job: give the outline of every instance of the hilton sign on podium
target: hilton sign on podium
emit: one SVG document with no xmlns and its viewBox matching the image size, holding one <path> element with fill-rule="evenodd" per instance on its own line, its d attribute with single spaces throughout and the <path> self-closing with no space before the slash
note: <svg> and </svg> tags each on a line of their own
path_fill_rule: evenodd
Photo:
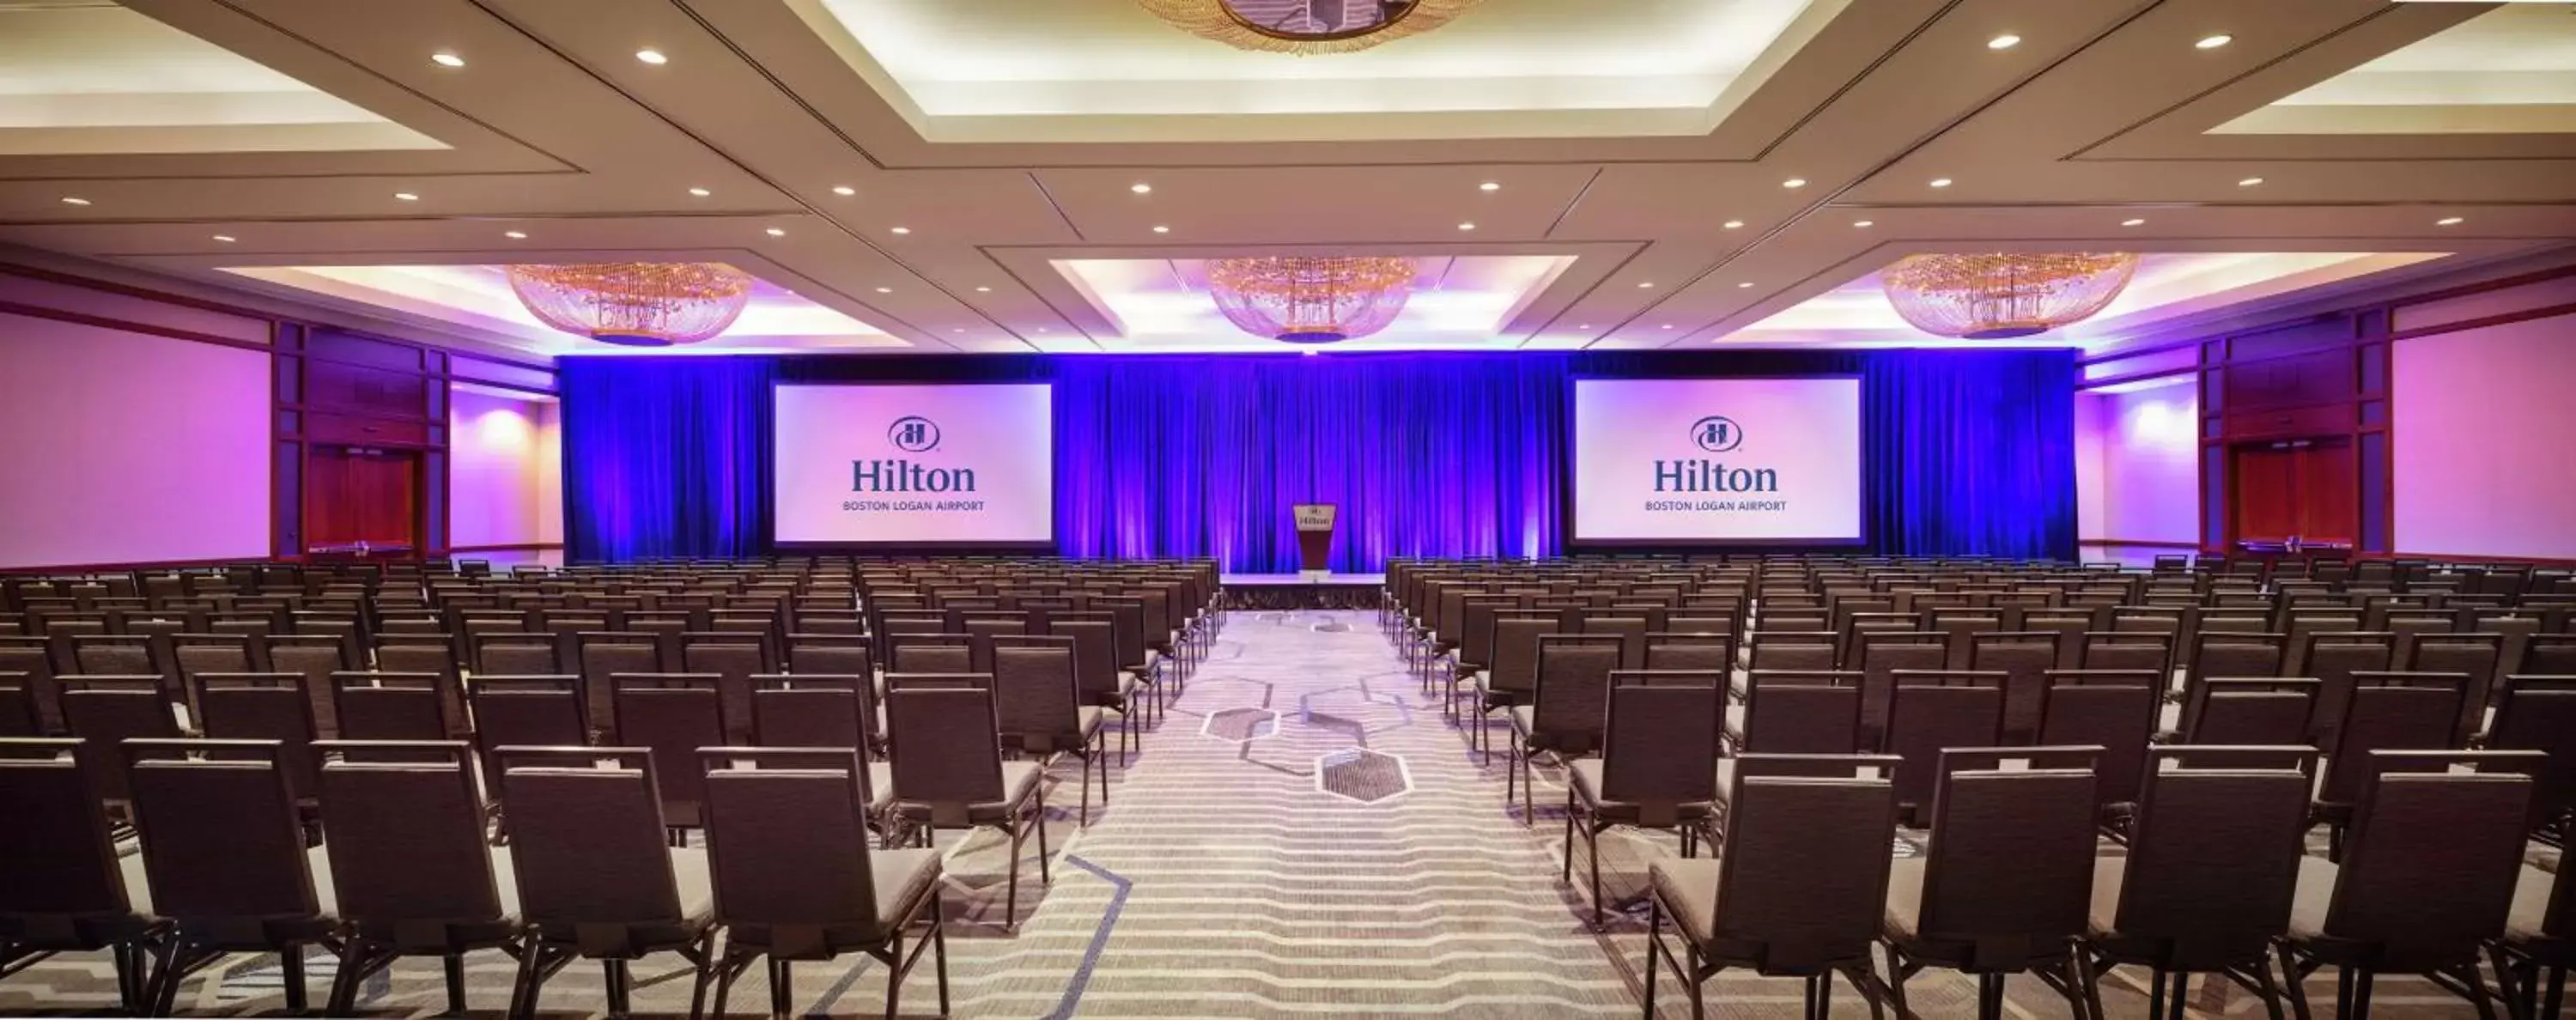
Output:
<svg viewBox="0 0 2576 1020">
<path fill-rule="evenodd" d="M 1301 504 L 1291 507 L 1299 544 L 1301 573 L 1319 578 L 1327 574 L 1332 537 L 1337 517 L 1337 506 L 1330 504 Z"/>
</svg>

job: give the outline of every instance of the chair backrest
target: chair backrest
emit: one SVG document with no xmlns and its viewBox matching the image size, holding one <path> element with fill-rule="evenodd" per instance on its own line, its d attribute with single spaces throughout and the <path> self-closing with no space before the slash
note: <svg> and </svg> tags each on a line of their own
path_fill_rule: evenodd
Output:
<svg viewBox="0 0 2576 1020">
<path fill-rule="evenodd" d="M 2213 678 L 2195 680 L 2189 684 L 2181 717 L 2181 731 L 2186 742 L 2211 745 L 2292 746 L 2308 743 L 2319 683 L 2307 678 Z"/>
<path fill-rule="evenodd" d="M 2453 772 L 2455 765 L 2482 767 L 2515 762 L 2536 767 L 2532 752 L 2425 752 L 2377 751 L 2359 802 L 2323 927 L 2326 937 L 2376 944 L 2376 970 L 2382 973 L 2420 973 L 2434 968 L 2476 963 L 2481 944 L 2502 934 L 2522 865 L 2526 817 L 2533 786 L 2528 776 L 2511 771 Z"/>
<path fill-rule="evenodd" d="M 972 640 L 968 635 L 900 635 L 891 639 L 889 671 L 911 673 L 975 673 Z"/>
<path fill-rule="evenodd" d="M 2042 677 L 2057 666 L 2059 637 L 2054 633 L 1991 631 L 1971 634 L 1969 669 L 2005 673 L 2005 709 L 2004 730 L 2006 742 L 2021 743 L 2035 739 L 2041 725 Z"/>
<path fill-rule="evenodd" d="M 660 645 L 655 635 L 635 632 L 582 632 L 577 635 L 581 673 L 584 679 L 585 701 L 590 713 L 589 723 L 594 732 L 607 733 L 614 728 L 611 676 L 622 673 L 652 674 L 664 669 Z"/>
<path fill-rule="evenodd" d="M 2092 765 L 2100 748 L 1952 748 L 1941 751 L 1920 905 L 1919 934 L 1922 938 L 1968 942 L 1974 969 L 2006 969 L 2041 958 L 2062 958 L 2068 939 L 2085 935 L 2094 867 L 2098 802 Z"/>
<path fill-rule="evenodd" d="M 873 679 L 860 674 L 834 675 L 803 673 L 754 677 L 754 735 L 757 745 L 771 747 L 862 748 L 873 745 Z"/>
<path fill-rule="evenodd" d="M 453 676 L 435 673 L 341 672 L 332 675 L 337 739 L 373 741 L 442 741 L 451 738 L 444 692 L 454 684 Z"/>
<path fill-rule="evenodd" d="M 50 927 L 49 919 L 120 917 L 131 910 L 109 831 L 107 816 L 99 808 L 89 773 L 106 766 L 95 758 L 100 746 L 80 739 L 0 738 L 0 818 L 8 818 L 10 837 L 0 840 L 0 914 L 24 931 Z"/>
<path fill-rule="evenodd" d="M 40 737 L 47 733 L 39 708 L 39 690 L 49 685 L 49 681 L 40 681 L 23 672 L 0 671 L 0 738 Z"/>
<path fill-rule="evenodd" d="M 2005 680 L 2001 674 L 1966 671 L 1896 671 L 1884 750 L 1905 762 L 1898 776 L 1896 791 L 1911 820 L 1927 816 L 1938 784 L 1938 763 L 1943 749 L 1989 747 L 2000 744 Z"/>
<path fill-rule="evenodd" d="M 423 922 L 446 924 L 497 921 L 503 914 L 484 837 L 484 812 L 476 791 L 472 750 L 463 742 L 448 741 L 376 750 L 404 752 L 400 761 L 334 760 L 321 766 L 318 788 L 337 913 L 363 931 L 395 932 Z M 347 745 L 328 741 L 318 747 L 327 757 Z"/>
<path fill-rule="evenodd" d="M 1882 746 L 1887 723 L 1887 714 L 1894 687 L 1894 674 L 1899 671 L 1937 671 L 1945 669 L 1948 659 L 1948 635 L 1929 631 L 1885 631 L 1863 634 L 1855 648 L 1859 657 L 1854 667 L 1863 673 L 1861 720 L 1862 747 L 1871 748 Z"/>
<path fill-rule="evenodd" d="M 1081 749 L 1084 743 L 1079 722 L 1080 695 L 1075 678 L 1073 638 L 1058 636 L 998 636 L 992 650 L 998 728 L 1003 741 L 1028 753 Z"/>
<path fill-rule="evenodd" d="M 320 760 L 313 746 L 317 738 L 311 700 L 305 690 L 302 674 L 204 673 L 190 676 L 198 709 L 197 728 L 205 738 L 274 741 L 279 745 L 275 756 L 287 775 L 290 791 L 300 799 L 314 797 Z"/>
<path fill-rule="evenodd" d="M 2457 736 L 2450 746 L 2464 746 L 2482 727 L 2495 671 L 2503 656 L 2503 635 L 2490 633 L 2466 634 L 2429 634 L 2415 634 L 2410 655 L 2401 653 L 2404 670 L 2426 673 L 2449 673 L 2466 675 L 2469 681 L 2455 726 Z"/>
<path fill-rule="evenodd" d="M 891 769 L 897 793 L 907 803 L 927 804 L 933 825 L 963 825 L 973 804 L 995 802 L 1003 797 L 998 721 L 990 677 L 921 677 L 889 675 L 886 712 Z"/>
<path fill-rule="evenodd" d="M 271 741 L 131 740 L 123 746 L 153 911 L 187 926 L 194 922 L 234 928 L 249 920 L 314 918 L 319 912 L 296 805 Z"/>
<path fill-rule="evenodd" d="M 1645 635 L 1643 664 L 1647 670 L 1713 670 L 1731 673 L 1736 663 L 1734 634 L 1722 632 L 1702 633 L 1664 632 Z"/>
<path fill-rule="evenodd" d="M 2350 631 L 2311 631 L 2305 635 L 2305 646 L 2294 654 L 2306 668 L 2288 675 L 2314 678 L 2320 683 L 2311 726 L 2320 747 L 2331 747 L 2333 732 L 2340 725 L 2356 672 L 2388 671 L 2395 662 L 2395 636 L 2389 633 Z"/>
<path fill-rule="evenodd" d="M 1836 669 L 1837 639 L 1832 631 L 1799 631 L 1766 630 L 1749 633 L 1746 646 L 1750 649 L 1749 665 L 1752 669 L 1813 671 Z"/>
<path fill-rule="evenodd" d="M 775 940 L 796 933 L 819 942 L 823 928 L 854 932 L 867 939 L 883 937 L 869 850 L 867 771 L 857 751 L 827 754 L 804 750 L 730 748 L 702 757 L 702 783 L 708 794 L 710 872 L 717 921 L 738 930 L 755 926 L 769 930 Z"/>
<path fill-rule="evenodd" d="M 1535 689 L 1539 637 L 1558 632 L 1559 622 L 1555 614 L 1523 613 L 1495 613 L 1491 627 L 1488 687 L 1496 691 L 1528 692 Z"/>
<path fill-rule="evenodd" d="M 1741 753 L 1810 754 L 1853 754 L 1860 748 L 1863 674 L 1855 671 L 1762 671 L 1747 674 Z"/>
<path fill-rule="evenodd" d="M 2576 809 L 2576 676 L 2509 675 L 2498 695 L 2498 709 L 2485 747 L 2494 750 L 2530 750 L 2542 752 L 2546 758 L 2531 774 L 2535 783 L 2531 828 L 2537 829 Z"/>
<path fill-rule="evenodd" d="M 1644 640 L 1650 629 L 1650 620 L 1642 615 L 1633 615 L 1627 610 L 1598 610 L 1578 617 L 1578 634 L 1615 636 L 1620 638 L 1620 668 L 1632 670 L 1643 668 Z"/>
<path fill-rule="evenodd" d="M 438 697 L 445 732 L 437 739 L 462 738 L 467 732 L 464 713 L 455 639 L 444 633 L 418 635 L 385 635 L 378 638 L 375 668 L 384 673 L 409 673 L 431 675 L 439 679 L 433 687 Z"/>
<path fill-rule="evenodd" d="M 2042 719 L 2037 742 L 2051 746 L 2099 746 L 2104 749 L 2095 762 L 2096 788 L 2103 806 L 2137 802 L 2148 750 L 2157 728 L 2161 703 L 2159 676 L 2144 670 L 2051 670 L 2043 676 Z"/>
<path fill-rule="evenodd" d="M 2155 671 L 2161 676 L 2171 676 L 2176 652 L 2174 632 L 2159 630 L 2088 631 L 2081 637 L 2080 667 L 2090 670 L 2113 669 L 2143 669 Z"/>
<path fill-rule="evenodd" d="M 2131 830 L 2114 925 L 2123 938 L 2163 939 L 2171 954 L 2166 963 L 2174 969 L 2213 970 L 2262 960 L 2271 940 L 2287 930 L 2308 823 L 2317 753 L 2311 748 L 2229 748 L 2168 746 L 2154 749 Z"/>
<path fill-rule="evenodd" d="M 1715 796 L 1713 761 L 1718 757 L 1727 687 L 1724 673 L 1621 671 L 1611 673 L 1604 741 L 1602 796 L 1608 800 L 1636 805 L 1642 825 L 1657 826 L 1673 824 L 1682 805 L 1709 803 Z"/>
<path fill-rule="evenodd" d="M 183 682 L 200 673 L 248 673 L 265 671 L 250 636 L 239 634 L 209 633 L 202 634 L 181 633 L 170 636 L 173 663 Z"/>
<path fill-rule="evenodd" d="M 653 756 L 666 820 L 675 827 L 698 826 L 703 795 L 703 772 L 698 768 L 697 749 L 728 744 L 717 677 L 704 674 L 616 674 L 611 677 L 615 744 L 649 749 Z"/>
<path fill-rule="evenodd" d="M 580 676 L 561 674 L 557 675 L 477 676 L 470 693 L 475 723 L 475 745 L 482 754 L 486 785 L 498 797 L 500 768 L 495 756 L 497 749 L 510 746 L 577 746 L 587 743 L 588 731 Z"/>
<path fill-rule="evenodd" d="M 57 677 L 66 731 L 72 737 L 85 740 L 93 751 L 88 771 L 96 795 L 105 802 L 129 801 L 128 772 L 116 749 L 126 740 L 176 738 L 180 732 L 158 675 L 100 676 L 68 674 Z"/>
<path fill-rule="evenodd" d="M 1550 749 L 1567 752 L 1587 752 L 1599 746 L 1606 713 L 1610 673 L 1621 665 L 1625 638 L 1618 635 L 1577 635 L 1555 634 L 1538 638 L 1537 686 L 1533 694 L 1533 742 Z"/>
<path fill-rule="evenodd" d="M 558 643 L 554 635 L 545 633 L 503 632 L 475 634 L 475 666 L 478 676 L 486 674 L 521 675 L 554 675 L 564 671 L 558 655 Z"/>
<path fill-rule="evenodd" d="M 751 742 L 753 676 L 773 671 L 769 661 L 773 659 L 761 634 L 717 632 L 693 632 L 682 635 L 682 668 L 687 672 L 716 676 L 728 744 L 745 744 Z"/>
<path fill-rule="evenodd" d="M 1902 769 L 1894 759 L 1881 756 L 1791 756 L 1775 770 L 1770 755 L 1740 757 L 1725 817 L 1724 853 L 1720 855 L 1718 939 L 1757 944 L 1765 965 L 1775 971 L 1819 973 L 1836 963 L 1868 959 L 1885 911 L 1897 806 L 1892 774 Z"/>
<path fill-rule="evenodd" d="M 35 698 L 41 732 L 54 733 L 63 731 L 58 685 L 53 682 L 56 675 L 45 637 L 0 634 L 0 672 L 20 674 L 27 678 L 27 686 Z"/>
<path fill-rule="evenodd" d="M 2357 802 L 2372 768 L 2371 752 L 2383 750 L 2434 751 L 2455 748 L 2453 721 L 2473 680 L 2463 674 L 2357 672 L 2329 755 L 2325 783 L 2319 801 L 2347 805 Z"/>
<path fill-rule="evenodd" d="M 1118 698 L 1120 664 L 1115 638 L 1115 624 L 1108 620 L 1070 618 L 1064 614 L 1057 614 L 1049 619 L 1049 633 L 1074 639 L 1075 668 L 1077 684 L 1087 704 L 1104 705 L 1114 703 Z"/>
<path fill-rule="evenodd" d="M 501 768 L 499 784 L 508 813 L 515 884 L 524 922 L 561 942 L 593 925 L 673 925 L 683 919 L 651 752 L 644 748 L 545 748 L 501 747 L 493 753 Z"/>
<path fill-rule="evenodd" d="M 876 664 L 871 640 L 861 636 L 823 633 L 799 633 L 790 635 L 785 667 L 791 673 L 875 676 Z"/>
<path fill-rule="evenodd" d="M 2528 641 L 2518 669 L 2526 675 L 2576 676 L 2576 633 L 2543 633 L 2533 635 Z"/>
</svg>

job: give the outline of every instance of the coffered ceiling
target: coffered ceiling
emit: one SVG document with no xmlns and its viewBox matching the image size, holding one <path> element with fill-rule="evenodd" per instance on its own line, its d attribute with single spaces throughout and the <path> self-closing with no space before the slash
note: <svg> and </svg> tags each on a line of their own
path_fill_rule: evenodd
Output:
<svg viewBox="0 0 2576 1020">
<path fill-rule="evenodd" d="M 2120 344 L 2176 316 L 2296 300 L 2311 287 L 2390 281 L 2568 244 L 2576 227 L 2576 12 L 2570 5 L 2366 0 L 1489 0 L 1444 28 L 1356 55 L 1302 57 L 1242 52 L 1174 30 L 1122 0 L 0 0 L 0 242 L 299 301 L 331 313 L 408 324 L 466 346 L 543 357 L 597 347 L 545 334 L 492 303 L 496 264 L 626 259 L 722 261 L 760 277 L 772 324 L 704 349 L 941 352 L 1275 351 L 1183 307 L 1200 259 L 1267 252 L 1413 255 L 1442 280 L 1379 346 L 1680 348 L 1920 342 L 1869 306 L 1871 277 L 1896 258 L 1923 251 L 2132 250 L 2150 254 L 2137 296 L 2092 327 L 2039 342 Z"/>
</svg>

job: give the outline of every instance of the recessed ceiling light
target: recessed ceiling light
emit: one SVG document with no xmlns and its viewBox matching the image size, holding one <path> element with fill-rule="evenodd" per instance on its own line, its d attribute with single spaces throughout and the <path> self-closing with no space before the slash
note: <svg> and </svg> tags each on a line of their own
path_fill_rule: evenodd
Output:
<svg viewBox="0 0 2576 1020">
<path fill-rule="evenodd" d="M 856 191 L 853 187 L 844 185 L 832 187 L 832 190 L 835 194 L 846 197 L 855 195 Z"/>
<path fill-rule="evenodd" d="M 1145 182 L 1138 182 L 1131 185 L 1130 189 L 1133 193 L 1141 195 L 1151 193 L 1153 190 L 1152 184 Z"/>
<path fill-rule="evenodd" d="M 1952 179 L 1945 177 L 1932 179 L 1928 185 L 1933 188 L 1947 188 L 1953 184 Z"/>
<path fill-rule="evenodd" d="M 2125 227 L 2136 227 L 2144 224 L 2146 220 L 2139 218 L 2131 218 L 2133 219 L 2124 220 L 2121 225 Z"/>
<path fill-rule="evenodd" d="M 525 239 L 529 236 L 523 232 L 515 230 L 505 232 L 504 237 L 515 240 Z"/>
<path fill-rule="evenodd" d="M 1582 330 L 1588 330 L 1592 327 L 1588 324 L 1579 324 L 1575 329 Z"/>
<path fill-rule="evenodd" d="M 640 61 L 652 65 L 662 65 L 668 62 L 668 57 L 656 49 L 646 48 L 636 52 L 635 57 Z"/>
<path fill-rule="evenodd" d="M 1852 224 L 1856 228 L 1868 228 L 1874 226 L 1874 221 L 1865 219 L 1856 221 Z"/>
<path fill-rule="evenodd" d="M 1808 182 L 1805 178 L 1793 177 L 1783 181 L 1783 188 L 1794 189 L 1805 187 Z"/>
<path fill-rule="evenodd" d="M 451 52 L 441 51 L 433 54 L 431 58 L 435 64 L 451 68 L 462 68 L 466 63 L 463 58 Z"/>
<path fill-rule="evenodd" d="M 952 333 L 962 334 L 966 332 L 966 329 L 962 328 L 956 328 L 952 329 Z"/>
<path fill-rule="evenodd" d="M 1986 44 L 1990 50 L 2007 50 L 2017 45 L 2023 40 L 2019 35 L 2006 33 L 1993 37 Z"/>
<path fill-rule="evenodd" d="M 1480 183 L 1480 190 L 1487 192 L 1494 192 L 1500 190 L 1501 186 L 1498 182 L 1490 181 Z"/>
<path fill-rule="evenodd" d="M 2261 185 L 2264 181 L 2264 178 L 2258 176 L 2245 178 L 2236 183 L 2241 187 L 2249 187 Z"/>
<path fill-rule="evenodd" d="M 1047 327 L 1038 327 L 1035 332 L 1042 333 L 1046 333 L 1050 331 Z"/>
<path fill-rule="evenodd" d="M 1753 287 L 1755 283 L 1749 281 L 1738 282 L 1737 287 L 1740 289 L 1744 289 Z"/>
<path fill-rule="evenodd" d="M 703 187 L 692 187 L 688 189 L 688 193 L 695 197 L 707 197 L 711 195 L 711 191 Z"/>
<path fill-rule="evenodd" d="M 2437 226 L 2454 226 L 2464 222 L 2464 217 L 2453 216 L 2441 219 L 2437 221 Z"/>
<path fill-rule="evenodd" d="M 1163 225 L 1156 225 L 1151 229 L 1158 234 L 1168 234 L 1170 231 L 1170 227 Z"/>
<path fill-rule="evenodd" d="M 2222 34 L 2212 34 L 2199 40 L 2194 44 L 2197 49 L 2210 50 L 2226 46 L 2233 41 L 2232 35 Z"/>
<path fill-rule="evenodd" d="M 1730 220 L 1723 223 L 1722 228 L 1730 230 L 1739 229 L 1744 226 L 1744 222 L 1739 220 Z"/>
<path fill-rule="evenodd" d="M 416 193 L 406 192 L 396 192 L 393 196 L 395 199 L 408 202 L 411 201 L 418 201 L 419 197 Z"/>
<path fill-rule="evenodd" d="M 1463 222 L 1458 225 L 1458 229 L 1462 231 L 1472 231 L 1476 229 L 1476 225 L 1472 222 Z"/>
<path fill-rule="evenodd" d="M 1660 327 L 1665 330 L 1670 330 L 1675 327 L 1671 324 L 1664 324 Z"/>
<path fill-rule="evenodd" d="M 874 288 L 876 293 L 884 294 L 888 294 L 892 292 L 891 287 L 881 287 Z"/>
<path fill-rule="evenodd" d="M 775 227 L 770 227 L 765 231 L 769 236 L 776 237 L 781 237 L 785 236 L 786 232 L 783 228 Z"/>
<path fill-rule="evenodd" d="M 237 240 L 233 236 L 221 234 L 212 235 L 212 239 L 218 242 L 227 243 L 233 243 Z"/>
<path fill-rule="evenodd" d="M 979 293 L 989 293 L 992 289 L 988 286 L 979 286 L 973 289 Z"/>
<path fill-rule="evenodd" d="M 1650 289 L 1654 287 L 1654 284 L 1650 281 L 1641 281 L 1636 286 L 1641 289 Z"/>
<path fill-rule="evenodd" d="M 90 200 L 75 196 L 64 196 L 60 201 L 64 204 L 76 206 L 88 206 L 92 204 Z"/>
<path fill-rule="evenodd" d="M 901 226 L 891 227 L 891 233 L 902 235 L 908 235 L 912 231 L 907 227 Z"/>
</svg>

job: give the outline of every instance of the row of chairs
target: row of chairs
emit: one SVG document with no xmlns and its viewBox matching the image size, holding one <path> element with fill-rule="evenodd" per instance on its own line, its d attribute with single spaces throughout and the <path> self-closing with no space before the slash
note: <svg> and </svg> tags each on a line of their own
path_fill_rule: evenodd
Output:
<svg viewBox="0 0 2576 1020">
<path fill-rule="evenodd" d="M 756 961 L 766 962 L 774 1016 L 791 1009 L 790 965 L 861 952 L 887 964 L 887 1017 L 896 1016 L 902 983 L 927 948 L 934 958 L 942 1014 L 949 1008 L 938 852 L 872 846 L 871 771 L 852 749 L 707 748 L 686 763 L 687 780 L 706 791 L 706 847 L 666 847 L 660 785 L 680 779 L 645 748 L 498 748 L 496 772 L 477 782 L 475 750 L 461 742 L 326 741 L 311 798 L 328 838 L 307 846 L 303 800 L 278 741 L 133 739 L 114 746 L 61 738 L 0 738 L 0 805 L 16 831 L 0 845 L 0 978 L 61 952 L 109 952 L 126 1010 L 169 1016 L 184 980 L 230 953 L 277 953 L 289 1011 L 308 1008 L 304 960 L 315 946 L 340 960 L 324 1013 L 349 1016 L 368 980 L 404 956 L 441 959 L 450 1013 L 466 1010 L 465 953 L 497 948 L 518 962 L 509 1015 L 534 1016 L 546 981 L 575 958 L 601 961 L 610 1015 L 629 1014 L 634 960 L 675 952 L 694 967 L 693 1016 L 712 985 L 719 1014 L 735 981 Z M 86 793 L 101 769 L 121 772 L 132 795 L 139 851 L 121 856 Z M 498 791 L 511 807 L 508 844 L 486 845 L 481 787 Z"/>
</svg>

